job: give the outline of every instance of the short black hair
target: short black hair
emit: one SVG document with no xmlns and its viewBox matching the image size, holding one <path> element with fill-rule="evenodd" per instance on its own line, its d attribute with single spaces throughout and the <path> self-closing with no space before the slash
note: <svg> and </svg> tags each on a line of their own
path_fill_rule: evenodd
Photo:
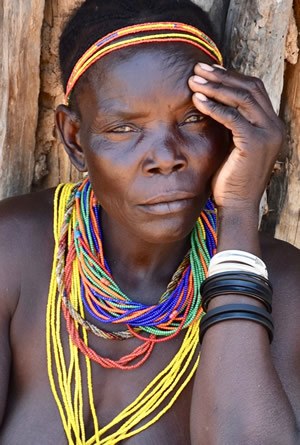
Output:
<svg viewBox="0 0 300 445">
<path fill-rule="evenodd" d="M 74 13 L 66 24 L 60 39 L 59 53 L 63 87 L 66 89 L 66 85 L 74 66 L 78 60 L 90 46 L 102 37 L 120 28 L 143 22 L 170 21 L 182 22 L 200 29 L 214 40 L 218 44 L 218 37 L 213 31 L 211 23 L 207 13 L 190 0 L 86 0 Z"/>
</svg>

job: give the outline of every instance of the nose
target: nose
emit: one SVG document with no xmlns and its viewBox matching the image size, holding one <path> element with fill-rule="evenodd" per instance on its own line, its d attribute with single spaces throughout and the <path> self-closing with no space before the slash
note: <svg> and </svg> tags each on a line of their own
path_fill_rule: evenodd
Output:
<svg viewBox="0 0 300 445">
<path fill-rule="evenodd" d="M 144 174 L 149 175 L 161 174 L 162 175 L 169 175 L 175 172 L 178 172 L 186 168 L 187 160 L 179 146 L 179 142 L 174 140 L 169 142 L 160 140 L 161 141 L 152 142 L 151 147 L 146 156 L 143 163 L 143 170 Z"/>
</svg>

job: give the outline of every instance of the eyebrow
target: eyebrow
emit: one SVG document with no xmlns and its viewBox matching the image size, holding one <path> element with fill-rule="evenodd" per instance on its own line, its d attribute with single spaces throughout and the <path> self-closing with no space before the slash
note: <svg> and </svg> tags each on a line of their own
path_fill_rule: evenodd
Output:
<svg viewBox="0 0 300 445">
<path fill-rule="evenodd" d="M 149 117 L 149 112 L 142 111 L 138 111 L 134 112 L 129 110 L 114 108 L 109 108 L 109 110 L 105 111 L 104 114 L 108 115 L 117 116 L 121 118 L 131 119 L 146 118 L 148 115 Z"/>
<path fill-rule="evenodd" d="M 99 113 L 97 113 L 97 117 L 103 117 L 103 115 L 110 116 L 118 116 L 116 117 L 131 119 L 148 117 L 149 113 L 144 110 L 136 111 L 131 111 L 129 107 L 125 107 L 121 108 L 123 107 L 117 103 L 115 99 L 107 98 L 99 102 L 100 108 Z"/>
<path fill-rule="evenodd" d="M 131 111 L 130 109 L 122 108 L 114 105 L 111 100 L 107 99 L 101 104 L 102 112 L 97 116 L 102 117 L 103 115 L 112 116 L 116 116 L 125 119 L 135 119 L 144 118 L 149 117 L 150 111 L 141 110 L 137 111 Z M 188 95 L 180 104 L 176 105 L 175 110 L 181 110 L 188 107 L 189 105 L 193 104 L 191 95 Z"/>
</svg>

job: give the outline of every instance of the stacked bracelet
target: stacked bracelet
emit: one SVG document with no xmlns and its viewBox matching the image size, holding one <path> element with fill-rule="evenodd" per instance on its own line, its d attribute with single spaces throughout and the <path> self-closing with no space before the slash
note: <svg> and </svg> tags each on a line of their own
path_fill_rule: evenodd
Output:
<svg viewBox="0 0 300 445">
<path fill-rule="evenodd" d="M 268 273 L 265 263 L 258 257 L 250 253 L 237 250 L 229 250 L 218 253 L 212 258 L 208 271 L 208 277 L 202 284 L 200 289 L 203 310 L 207 313 L 202 317 L 200 325 L 200 342 L 201 344 L 206 331 L 212 326 L 223 321 L 242 319 L 252 321 L 262 325 L 267 329 L 270 341 L 272 341 L 274 328 L 271 314 L 272 310 L 272 297 L 273 291 L 272 286 L 268 279 Z M 247 304 L 230 304 L 217 307 L 207 312 L 209 304 L 213 298 L 230 294 L 246 296 L 254 299 L 263 303 L 264 308 L 259 307 Z"/>
<path fill-rule="evenodd" d="M 264 262 L 258 257 L 250 253 L 239 250 L 228 250 L 217 253 L 212 259 L 209 266 L 208 275 L 209 276 L 225 272 L 234 271 L 246 272 L 253 273 L 268 279 L 268 274 L 266 266 Z"/>
<path fill-rule="evenodd" d="M 202 306 L 204 311 L 207 312 L 208 306 L 211 300 L 216 297 L 219 296 L 231 294 L 241 295 L 253 298 L 263 303 L 269 313 L 272 311 L 272 297 L 273 291 L 271 283 L 266 279 L 253 273 L 235 271 L 237 272 L 225 272 L 214 275 L 208 278 L 202 283 L 200 291 L 202 298 Z"/>
<path fill-rule="evenodd" d="M 211 310 L 206 314 L 202 318 L 200 324 L 200 343 L 202 343 L 204 335 L 209 328 L 214 325 L 221 322 L 231 320 L 246 320 L 255 322 L 265 327 L 268 333 L 270 342 L 271 343 L 273 339 L 273 334 L 274 328 L 273 324 L 272 317 L 269 312 L 265 309 L 250 305 L 244 304 L 231 304 L 227 305 L 224 305 Z"/>
</svg>

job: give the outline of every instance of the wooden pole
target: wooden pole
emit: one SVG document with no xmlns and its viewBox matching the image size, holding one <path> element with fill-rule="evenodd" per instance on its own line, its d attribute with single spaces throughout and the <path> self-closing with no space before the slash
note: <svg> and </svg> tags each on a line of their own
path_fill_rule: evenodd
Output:
<svg viewBox="0 0 300 445">
<path fill-rule="evenodd" d="M 34 164 L 34 152 L 38 110 L 38 100 L 40 85 L 39 69 L 40 63 L 41 30 L 43 18 L 44 0 L 32 0 L 20 1 L 2 0 L 0 7 L 0 128 L 0 198 L 30 191 Z"/>
<path fill-rule="evenodd" d="M 283 97 L 282 113 L 287 124 L 288 138 L 288 155 L 284 164 L 286 168 L 286 192 L 283 208 L 280 215 L 279 223 L 277 226 L 275 234 L 278 238 L 285 240 L 295 245 L 300 248 L 300 59 L 296 45 L 291 44 L 287 50 L 291 52 L 291 57 L 299 61 L 295 64 L 287 63 L 286 76 L 286 82 Z M 291 31 L 295 36 L 295 42 L 297 45 L 297 36 L 299 40 L 300 24 L 300 3 L 295 0 L 294 8 L 296 23 L 298 29 L 294 29 L 293 23 Z"/>
<path fill-rule="evenodd" d="M 224 51 L 232 67 L 246 74 L 260 77 L 264 82 L 267 90 L 271 98 L 275 110 L 278 111 L 280 106 L 280 100 L 283 88 L 284 68 L 285 44 L 292 7 L 292 0 L 231 0 L 227 16 L 225 35 Z"/>
<path fill-rule="evenodd" d="M 55 186 L 60 182 L 77 181 L 80 177 L 78 171 L 71 165 L 62 145 L 58 139 L 55 130 L 55 110 L 58 105 L 64 102 L 64 94 L 60 79 L 60 70 L 58 60 L 58 48 L 59 40 L 64 24 L 71 13 L 73 9 L 77 8 L 85 0 L 46 0 L 46 4 L 43 29 L 42 32 L 42 50 L 41 59 L 42 63 L 41 78 L 40 110 L 38 124 L 38 130 L 36 140 L 35 161 L 35 165 L 33 181 L 33 190 Z"/>
</svg>

